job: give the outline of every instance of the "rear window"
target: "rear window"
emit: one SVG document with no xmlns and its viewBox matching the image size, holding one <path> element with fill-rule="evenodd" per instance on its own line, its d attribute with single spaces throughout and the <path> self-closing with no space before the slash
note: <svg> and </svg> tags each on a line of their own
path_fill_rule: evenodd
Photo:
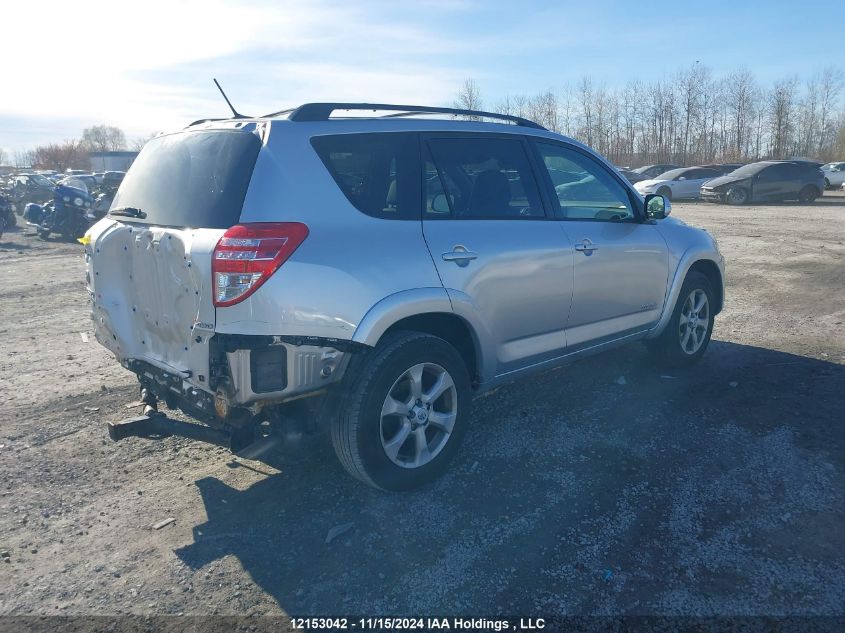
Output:
<svg viewBox="0 0 845 633">
<path fill-rule="evenodd" d="M 246 192 L 261 145 L 260 139 L 254 133 L 234 130 L 184 132 L 155 138 L 147 143 L 127 173 L 112 203 L 110 213 L 126 208 L 140 210 L 139 218 L 119 214 L 120 220 L 167 226 L 199 228 L 228 228 L 238 223 Z"/>
<path fill-rule="evenodd" d="M 421 206 L 420 193 L 419 149 L 417 135 L 409 133 L 364 133 L 313 137 L 310 142 L 339 187 L 351 204 L 363 213 L 376 217 L 390 219 L 419 219 Z"/>
</svg>

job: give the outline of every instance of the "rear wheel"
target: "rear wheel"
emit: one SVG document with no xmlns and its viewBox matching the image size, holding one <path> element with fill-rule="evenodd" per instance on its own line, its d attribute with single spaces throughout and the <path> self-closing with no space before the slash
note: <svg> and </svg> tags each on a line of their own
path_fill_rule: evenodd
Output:
<svg viewBox="0 0 845 633">
<path fill-rule="evenodd" d="M 801 203 L 808 203 L 812 202 L 819 197 L 820 193 L 816 187 L 811 185 L 807 185 L 800 190 L 798 198 Z"/>
<path fill-rule="evenodd" d="M 647 343 L 650 353 L 658 365 L 670 367 L 681 367 L 690 365 L 700 360 L 709 344 L 714 324 L 714 292 L 709 279 L 703 274 L 696 272 L 690 272 L 685 280 L 669 322 L 660 337 Z"/>
<path fill-rule="evenodd" d="M 399 332 L 391 335 L 366 357 L 348 368 L 342 395 L 332 422 L 331 437 L 336 454 L 348 472 L 365 483 L 386 490 L 407 490 L 429 483 L 443 472 L 458 450 L 468 422 L 471 394 L 469 374 L 461 356 L 449 343 L 435 336 L 413 332 Z"/>
<path fill-rule="evenodd" d="M 732 187 L 727 192 L 727 203 L 734 205 L 741 205 L 746 203 L 749 197 L 746 189 L 742 187 Z"/>
</svg>

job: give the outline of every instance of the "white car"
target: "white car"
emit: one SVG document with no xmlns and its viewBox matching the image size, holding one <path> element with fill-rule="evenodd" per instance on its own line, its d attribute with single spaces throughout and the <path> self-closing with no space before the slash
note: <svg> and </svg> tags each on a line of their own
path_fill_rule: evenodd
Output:
<svg viewBox="0 0 845 633">
<path fill-rule="evenodd" d="M 845 188 L 845 162 L 833 162 L 823 165 L 821 168 L 824 174 L 825 184 L 825 189 L 835 189 L 839 187 Z"/>
<path fill-rule="evenodd" d="M 653 194 L 662 195 L 668 199 L 699 199 L 701 185 L 710 180 L 723 175 L 718 170 L 700 167 L 685 167 L 671 170 L 660 175 L 654 179 L 640 181 L 634 184 L 634 188 L 642 195 Z"/>
</svg>

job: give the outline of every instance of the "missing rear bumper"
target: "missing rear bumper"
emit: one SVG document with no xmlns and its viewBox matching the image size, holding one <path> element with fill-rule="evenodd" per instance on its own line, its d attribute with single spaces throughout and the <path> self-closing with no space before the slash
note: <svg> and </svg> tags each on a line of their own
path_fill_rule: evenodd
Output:
<svg viewBox="0 0 845 633">
<path fill-rule="evenodd" d="M 154 414 L 138 416 L 121 421 L 107 423 L 108 433 L 111 440 L 116 442 L 129 437 L 139 437 L 151 439 L 160 439 L 170 436 L 179 436 L 224 447 L 235 453 L 242 451 L 256 440 L 254 429 L 251 425 L 242 428 L 226 427 L 218 429 L 203 425 L 187 423 L 172 419 L 161 413 Z"/>
</svg>

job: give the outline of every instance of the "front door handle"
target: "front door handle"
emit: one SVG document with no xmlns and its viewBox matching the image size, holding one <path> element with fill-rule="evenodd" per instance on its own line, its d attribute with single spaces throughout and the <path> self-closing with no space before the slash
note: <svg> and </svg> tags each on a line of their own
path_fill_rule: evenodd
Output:
<svg viewBox="0 0 845 633">
<path fill-rule="evenodd" d="M 582 242 L 575 245 L 574 248 L 576 251 L 583 252 L 586 256 L 590 256 L 594 251 L 599 249 L 598 245 L 593 244 L 589 239 L 585 238 Z"/>
<path fill-rule="evenodd" d="M 456 245 L 451 252 L 443 253 L 441 258 L 445 261 L 453 261 L 459 266 L 464 267 L 468 265 L 470 260 L 478 259 L 478 254 L 469 250 L 465 247 L 461 245 Z"/>
</svg>

